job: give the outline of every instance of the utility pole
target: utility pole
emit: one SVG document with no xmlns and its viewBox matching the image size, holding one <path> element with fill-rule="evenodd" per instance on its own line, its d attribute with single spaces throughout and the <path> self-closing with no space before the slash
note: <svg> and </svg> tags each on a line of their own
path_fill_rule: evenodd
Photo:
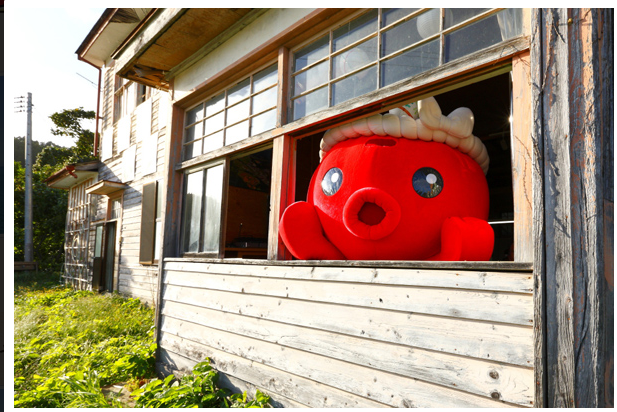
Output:
<svg viewBox="0 0 617 412">
<path fill-rule="evenodd" d="M 32 131 L 32 94 L 28 91 L 27 98 L 27 132 L 25 142 L 25 214 L 24 257 L 24 261 L 29 262 L 33 262 L 33 237 L 32 214 Z"/>
</svg>

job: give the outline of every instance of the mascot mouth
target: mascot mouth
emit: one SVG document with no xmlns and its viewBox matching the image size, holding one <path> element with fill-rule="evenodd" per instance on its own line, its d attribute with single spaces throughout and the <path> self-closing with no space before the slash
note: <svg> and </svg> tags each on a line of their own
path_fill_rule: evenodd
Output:
<svg viewBox="0 0 617 412">
<path fill-rule="evenodd" d="M 394 198 L 383 190 L 369 187 L 360 189 L 353 193 L 347 201 L 343 210 L 343 221 L 346 228 L 354 235 L 360 238 L 368 240 L 378 240 L 392 233 L 398 225 L 401 215 L 400 205 Z"/>
</svg>

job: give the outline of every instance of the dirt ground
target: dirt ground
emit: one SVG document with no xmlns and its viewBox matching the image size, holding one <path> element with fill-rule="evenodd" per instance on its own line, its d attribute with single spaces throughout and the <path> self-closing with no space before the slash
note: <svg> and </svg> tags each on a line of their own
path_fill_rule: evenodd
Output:
<svg viewBox="0 0 617 412">
<path fill-rule="evenodd" d="M 101 388 L 103 393 L 106 398 L 113 396 L 120 402 L 127 407 L 131 408 L 135 407 L 135 403 L 134 399 L 130 397 L 130 392 L 124 387 L 124 383 L 119 383 L 117 384 L 109 385 Z"/>
</svg>

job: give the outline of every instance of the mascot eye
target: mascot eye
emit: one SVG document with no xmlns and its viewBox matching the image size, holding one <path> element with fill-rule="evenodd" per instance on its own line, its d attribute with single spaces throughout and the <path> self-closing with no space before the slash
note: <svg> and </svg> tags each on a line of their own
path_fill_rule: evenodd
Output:
<svg viewBox="0 0 617 412">
<path fill-rule="evenodd" d="M 438 171 L 429 167 L 425 167 L 417 170 L 413 176 L 412 182 L 414 190 L 421 196 L 425 198 L 432 198 L 437 196 L 443 189 L 443 181 L 442 177 Z"/>
<path fill-rule="evenodd" d="M 343 172 L 338 168 L 332 168 L 326 173 L 321 183 L 322 190 L 325 195 L 330 196 L 335 194 L 340 188 L 342 184 L 343 176 Z"/>
</svg>

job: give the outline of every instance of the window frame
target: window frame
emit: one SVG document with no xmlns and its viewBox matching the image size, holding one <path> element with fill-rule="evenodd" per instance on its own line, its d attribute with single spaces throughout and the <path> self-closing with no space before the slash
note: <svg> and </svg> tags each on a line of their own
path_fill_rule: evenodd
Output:
<svg viewBox="0 0 617 412">
<path fill-rule="evenodd" d="M 182 194 L 183 204 L 180 210 L 181 216 L 181 224 L 179 225 L 180 237 L 180 253 L 185 257 L 201 257 L 222 259 L 224 255 L 224 238 L 226 218 L 228 184 L 229 174 L 229 157 L 224 157 L 213 161 L 204 163 L 183 172 L 182 181 Z M 184 228 L 186 223 L 186 219 L 184 207 L 184 200 L 186 195 L 187 183 L 187 176 L 196 173 L 203 173 L 207 170 L 218 166 L 223 166 L 222 179 L 222 186 L 221 209 L 219 227 L 219 242 L 218 252 L 201 252 L 203 241 L 203 235 L 205 222 L 203 218 L 204 214 L 205 203 L 203 194 L 206 192 L 206 178 L 202 182 L 202 199 L 200 200 L 199 219 L 198 252 L 184 252 L 185 244 Z"/>
<path fill-rule="evenodd" d="M 184 161 L 189 161 L 212 152 L 244 141 L 250 138 L 267 132 L 272 129 L 276 128 L 276 119 L 278 119 L 280 108 L 278 98 L 274 105 L 263 108 L 260 112 L 253 113 L 253 101 L 255 96 L 262 95 L 273 89 L 278 93 L 281 77 L 279 73 L 280 68 L 276 61 L 272 61 L 267 64 L 261 66 L 257 69 L 253 71 L 247 76 L 211 94 L 185 110 L 184 115 L 183 131 L 181 157 Z M 193 136 L 193 140 L 186 141 L 190 129 L 195 127 L 202 123 L 204 126 L 206 121 L 220 115 L 223 115 L 223 127 L 207 133 L 202 126 L 202 133 L 197 133 L 197 128 L 195 134 L 197 137 Z M 253 126 L 253 119 L 259 116 L 275 110 L 275 123 L 273 128 L 253 134 L 252 130 Z M 273 67 L 274 67 L 277 73 L 275 82 L 263 88 L 256 92 L 254 90 L 254 76 Z M 228 138 L 227 131 L 232 128 L 241 124 L 247 120 L 248 135 L 245 138 L 228 143 Z M 249 95 L 231 103 L 228 102 L 230 91 L 247 80 L 249 81 Z M 239 106 L 248 101 L 248 116 L 227 124 L 229 110 Z M 204 142 L 206 138 L 217 135 L 218 133 L 222 133 L 222 145 L 219 147 L 204 153 Z M 205 111 L 207 102 L 222 97 L 223 103 L 222 108 L 211 114 L 206 115 Z M 200 154 L 185 159 L 185 151 L 189 146 L 197 143 L 198 141 L 202 149 L 199 150 Z M 202 115 L 191 123 L 187 123 L 188 113 L 201 107 Z"/>
<path fill-rule="evenodd" d="M 529 9 L 524 9 L 522 34 L 466 56 L 443 64 L 419 75 L 404 79 L 382 88 L 296 120 L 285 121 L 291 113 L 291 70 L 293 62 L 292 50 L 297 50 L 324 34 L 313 31 L 304 36 L 300 33 L 278 49 L 279 93 L 278 109 L 281 122 L 274 130 L 184 161 L 179 150 L 172 165 L 184 191 L 184 177 L 186 172 L 229 157 L 260 144 L 271 143 L 273 147 L 272 185 L 269 226 L 268 260 L 290 260 L 291 256 L 284 246 L 278 234 L 278 223 L 286 207 L 293 202 L 295 194 L 295 140 L 364 117 L 394 108 L 402 101 L 422 99 L 464 86 L 501 73 L 513 72 L 514 61 L 528 61 L 530 42 Z M 186 112 L 205 100 L 200 95 L 214 96 L 221 89 L 206 81 L 191 94 L 178 101 L 174 113 L 180 119 L 178 145 L 183 145 Z M 529 205 L 523 200 L 531 191 L 530 183 L 525 183 L 519 188 L 513 188 L 515 201 L 515 234 L 524 226 L 531 227 Z M 530 84 L 519 75 L 513 86 L 515 94 L 523 90 L 519 108 L 530 105 Z M 529 142 L 520 142 L 513 140 L 519 147 L 512 146 L 512 155 L 525 153 L 529 157 L 533 151 Z M 333 30 L 367 10 L 360 10 L 357 15 L 348 13 L 340 21 L 328 27 L 325 31 Z M 533 246 L 533 238 L 528 233 L 519 239 L 517 245 L 523 245 L 527 249 Z M 531 177 L 531 160 L 521 158 L 522 172 Z M 533 251 L 520 254 L 515 249 L 515 262 L 530 262 L 520 256 L 533 256 Z M 213 81 L 232 74 L 233 65 L 214 76 Z M 500 10 L 490 10 L 462 23 L 470 24 L 470 20 L 480 19 Z M 517 136 L 531 131 L 528 123 L 520 127 Z M 205 258 L 202 254 L 189 254 L 178 250 L 179 256 Z M 517 203 L 522 206 L 528 218 L 518 216 Z M 259 54 L 249 55 L 242 59 L 259 61 Z M 176 216 L 182 217 L 183 210 L 180 206 L 176 211 Z M 181 225 L 178 225 L 177 237 L 182 235 Z M 415 12 L 400 20 L 413 18 Z M 517 69 L 519 74 L 524 66 L 519 64 Z M 222 253 L 211 258 L 222 259 Z M 460 28 L 459 23 L 448 30 Z M 230 87 L 238 83 L 240 79 L 234 81 Z M 387 27 L 397 24 L 398 20 Z"/>
<path fill-rule="evenodd" d="M 376 66 L 376 89 L 369 93 L 377 92 L 405 80 L 419 76 L 452 62 L 477 54 L 479 50 L 458 58 L 445 61 L 445 37 L 451 33 L 501 12 L 506 8 L 491 8 L 447 28 L 443 28 L 446 8 L 439 8 L 440 21 L 438 32 L 381 57 L 382 34 L 394 29 L 408 21 L 427 13 L 434 9 L 421 8 L 382 27 L 383 8 L 376 9 L 363 9 L 296 46 L 290 49 L 289 55 L 290 85 L 289 98 L 290 118 L 296 121 L 312 114 L 331 109 L 348 101 L 364 97 L 367 93 L 353 97 L 337 104 L 333 104 L 333 85 L 357 74 L 371 67 Z M 439 40 L 439 60 L 436 67 L 418 73 L 408 78 L 404 78 L 387 85 L 382 85 L 381 73 L 382 63 L 395 58 L 411 50 L 416 49 L 435 40 Z M 377 56 L 375 60 L 354 69 L 335 78 L 331 62 L 337 57 L 370 40 L 377 39 Z M 374 10 L 377 10 L 376 30 L 346 45 L 338 50 L 333 51 L 334 32 L 342 26 Z M 327 55 L 322 57 L 294 72 L 294 54 L 325 36 L 329 36 Z M 328 77 L 326 82 L 305 90 L 298 94 L 294 95 L 294 78 L 324 63 L 328 64 Z M 296 118 L 294 111 L 294 102 L 303 97 L 324 88 L 327 88 L 327 106 L 303 116 Z M 525 28 L 523 23 L 522 34 L 513 38 L 517 38 L 525 34 Z M 490 47 L 503 44 L 511 39 L 507 39 Z"/>
</svg>

